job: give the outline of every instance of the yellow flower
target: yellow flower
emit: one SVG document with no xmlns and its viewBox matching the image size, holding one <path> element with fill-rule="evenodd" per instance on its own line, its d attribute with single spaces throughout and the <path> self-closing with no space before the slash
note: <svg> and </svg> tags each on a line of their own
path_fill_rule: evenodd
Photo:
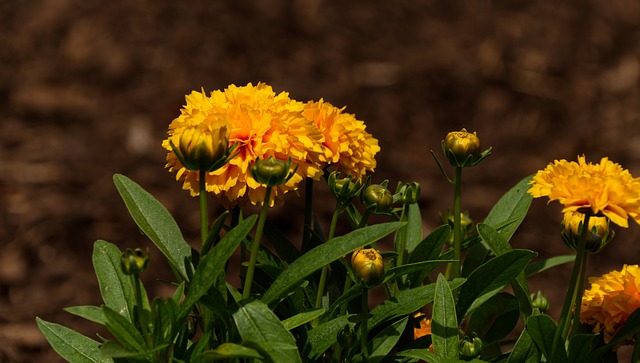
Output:
<svg viewBox="0 0 640 363">
<path fill-rule="evenodd" d="M 591 288 L 586 290 L 583 296 L 581 307 L 580 321 L 586 324 L 593 325 L 595 333 L 604 330 L 604 337 L 605 343 L 609 342 L 631 314 L 640 307 L 640 268 L 636 265 L 624 265 L 621 271 L 613 271 L 600 277 L 590 277 Z"/>
<path fill-rule="evenodd" d="M 623 227 L 628 227 L 628 219 L 630 217 L 640 224 L 640 179 L 632 177 L 628 170 L 622 168 L 619 164 L 611 162 L 608 158 L 602 158 L 599 164 L 587 163 L 582 155 L 577 162 L 568 162 L 564 160 L 557 160 L 538 172 L 530 183 L 529 193 L 534 197 L 548 196 L 550 201 L 558 200 L 564 206 L 563 213 L 571 211 L 583 211 L 589 208 L 594 215 L 603 215 L 607 217 L 614 223 Z"/>
<path fill-rule="evenodd" d="M 343 113 L 344 108 L 338 108 L 321 99 L 319 102 L 309 101 L 304 107 L 303 113 L 306 118 L 313 121 L 315 125 L 324 135 L 322 162 L 333 165 L 335 170 L 347 175 L 360 179 L 369 171 L 373 171 L 376 166 L 375 154 L 380 151 L 377 140 L 365 131 L 366 127 L 363 121 L 357 120 L 353 114 Z"/>
<path fill-rule="evenodd" d="M 190 126 L 197 125 L 225 125 L 228 130 L 229 146 L 238 145 L 233 152 L 238 154 L 226 164 L 218 169 L 206 174 L 206 190 L 214 194 L 227 206 L 243 202 L 248 202 L 260 205 L 263 201 L 266 189 L 264 185 L 254 180 L 249 171 L 250 167 L 256 158 L 266 159 L 272 156 L 280 160 L 287 160 L 291 158 L 293 165 L 297 165 L 297 170 L 294 176 L 283 185 L 273 188 L 269 205 L 282 202 L 284 195 L 291 190 L 296 190 L 299 182 L 306 177 L 317 179 L 322 175 L 321 157 L 323 136 L 311 121 L 306 119 L 303 115 L 304 104 L 290 99 L 287 92 L 275 94 L 271 87 L 263 83 L 258 83 L 255 87 L 250 83 L 242 87 L 231 85 L 223 91 L 219 90 L 214 91 L 208 96 L 203 92 L 194 91 L 186 97 L 186 105 L 182 108 L 180 116 L 173 120 L 169 127 L 169 138 L 174 138 Z M 167 155 L 167 166 L 171 172 L 176 172 L 176 180 L 183 181 L 183 188 L 191 191 L 192 196 L 198 195 L 198 173 L 187 170 L 175 156 L 166 138 L 162 146 L 169 151 Z"/>
<path fill-rule="evenodd" d="M 360 248 L 353 252 L 351 260 L 352 269 L 357 278 L 367 283 L 376 284 L 384 272 L 384 263 L 382 257 L 378 251 L 372 248 L 364 249 Z"/>
<path fill-rule="evenodd" d="M 426 317 L 425 313 L 418 312 L 413 315 L 413 319 L 414 318 L 419 320 L 419 327 L 414 327 L 414 340 L 427 335 L 431 335 L 432 331 L 432 320 Z"/>
<path fill-rule="evenodd" d="M 615 233 L 609 226 L 609 218 L 602 216 L 590 216 L 589 220 L 588 231 L 585 235 L 585 246 L 586 250 L 592 253 L 597 253 L 611 241 Z M 582 232 L 582 228 L 586 228 L 584 227 L 585 214 L 577 211 L 565 212 L 562 224 L 562 239 L 572 249 L 577 250 L 579 245 Z"/>
</svg>

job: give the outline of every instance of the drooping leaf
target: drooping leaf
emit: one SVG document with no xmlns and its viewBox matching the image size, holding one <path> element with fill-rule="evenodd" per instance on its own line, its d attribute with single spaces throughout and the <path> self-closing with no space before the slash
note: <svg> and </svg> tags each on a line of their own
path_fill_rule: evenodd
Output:
<svg viewBox="0 0 640 363">
<path fill-rule="evenodd" d="M 272 361 L 277 362 L 301 362 L 301 358 L 298 352 L 295 339 L 278 318 L 267 305 L 258 300 L 244 300 L 238 303 L 237 309 L 232 315 L 239 333 L 244 341 L 250 341 L 258 345 L 268 354 Z"/>
<path fill-rule="evenodd" d="M 54 350 L 63 358 L 72 363 L 101 363 L 112 362 L 112 360 L 104 358 L 100 355 L 99 343 L 73 330 L 58 324 L 45 321 L 37 317 L 36 320 L 38 327 Z"/>
<path fill-rule="evenodd" d="M 268 305 L 275 303 L 285 296 L 289 291 L 301 281 L 315 271 L 332 262 L 363 246 L 368 245 L 384 237 L 395 230 L 401 227 L 405 223 L 395 222 L 389 222 L 358 229 L 346 235 L 334 238 L 314 248 L 303 255 L 292 263 L 282 272 L 265 293 L 261 300 Z"/>
<path fill-rule="evenodd" d="M 458 358 L 459 352 L 458 322 L 456 314 L 455 301 L 449 285 L 443 275 L 439 273 L 436 283 L 432 317 L 432 341 L 436 355 L 440 358 Z"/>
<path fill-rule="evenodd" d="M 178 272 L 182 280 L 187 280 L 187 270 L 185 266 L 185 261 L 189 261 L 191 254 L 191 249 L 189 245 L 185 240 L 177 224 L 171 215 L 167 210 L 159 201 L 137 184 L 123 175 L 117 174 L 113 178 L 117 189 L 132 217 L 142 232 L 151 239 L 158 248 L 164 255 L 173 269 Z"/>
</svg>

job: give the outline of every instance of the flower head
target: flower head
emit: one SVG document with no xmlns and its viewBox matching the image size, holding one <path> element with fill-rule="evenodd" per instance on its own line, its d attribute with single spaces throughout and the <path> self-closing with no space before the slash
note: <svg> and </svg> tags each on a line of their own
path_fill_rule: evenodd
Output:
<svg viewBox="0 0 640 363">
<path fill-rule="evenodd" d="M 284 194 L 292 190 L 296 190 L 299 182 L 306 177 L 319 178 L 322 174 L 323 136 L 312 121 L 303 116 L 304 104 L 290 99 L 286 91 L 276 95 L 271 87 L 263 83 L 258 83 L 255 87 L 250 83 L 245 86 L 239 87 L 232 85 L 224 90 L 215 90 L 208 96 L 203 92 L 194 91 L 186 97 L 186 105 L 182 108 L 181 113 L 169 126 L 169 138 L 163 142 L 163 147 L 169 151 L 167 155 L 167 166 L 171 172 L 176 172 L 176 179 L 183 182 L 183 188 L 190 191 L 193 196 L 199 194 L 198 173 L 185 168 L 170 147 L 169 140 L 181 134 L 194 125 L 225 125 L 228 131 L 229 146 L 237 145 L 233 152 L 235 156 L 227 163 L 215 170 L 206 174 L 206 190 L 214 194 L 226 205 L 248 202 L 255 204 L 262 204 L 267 187 L 253 179 L 250 172 L 251 165 L 257 158 L 264 159 L 271 157 L 281 160 L 291 159 L 293 164 L 298 166 L 295 174 L 284 184 L 273 188 L 270 205 L 282 202 Z"/>
<path fill-rule="evenodd" d="M 376 284 L 383 274 L 384 270 L 384 263 L 382 257 L 378 251 L 372 248 L 364 249 L 360 248 L 353 252 L 351 260 L 352 269 L 357 278 L 367 283 Z"/>
<path fill-rule="evenodd" d="M 624 265 L 621 271 L 613 271 L 602 276 L 588 278 L 591 285 L 590 289 L 586 290 L 583 296 L 581 307 L 580 321 L 586 324 L 593 325 L 595 333 L 604 330 L 604 337 L 605 343 L 609 342 L 631 314 L 640 307 L 640 269 L 638 265 Z"/>
<path fill-rule="evenodd" d="M 373 171 L 376 166 L 375 154 L 380 151 L 377 139 L 373 138 L 371 134 L 365 131 L 366 127 L 363 121 L 357 120 L 353 114 L 343 113 L 344 108 L 338 108 L 321 99 L 319 102 L 311 101 L 305 105 L 303 113 L 306 118 L 313 121 L 315 125 L 324 135 L 322 162 L 333 165 L 335 170 L 347 175 L 360 179 L 369 171 Z"/>
<path fill-rule="evenodd" d="M 585 214 L 577 211 L 570 211 L 565 213 L 562 224 L 563 230 L 561 234 L 564 242 L 572 249 L 577 250 L 580 242 L 580 238 L 583 228 L 589 228 L 585 235 L 585 246 L 586 250 L 592 253 L 597 253 L 611 241 L 615 233 L 610 229 L 608 217 L 601 216 L 590 216 L 588 227 L 584 226 Z"/>
<path fill-rule="evenodd" d="M 557 160 L 550 164 L 543 170 L 538 171 L 530 183 L 529 193 L 534 197 L 548 196 L 550 201 L 558 200 L 564 206 L 563 213 L 571 211 L 581 211 L 590 210 L 593 215 L 603 215 L 607 217 L 614 223 L 623 227 L 628 227 L 628 219 L 630 217 L 640 224 L 640 179 L 632 177 L 628 170 L 624 169 L 618 164 L 612 162 L 606 158 L 602 158 L 599 164 L 587 163 L 584 156 L 580 156 L 577 162 L 568 162 L 564 160 Z"/>
</svg>

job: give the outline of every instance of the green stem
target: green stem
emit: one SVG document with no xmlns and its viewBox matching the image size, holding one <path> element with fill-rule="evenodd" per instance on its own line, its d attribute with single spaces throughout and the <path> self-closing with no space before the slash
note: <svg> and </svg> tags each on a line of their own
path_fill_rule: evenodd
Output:
<svg viewBox="0 0 640 363">
<path fill-rule="evenodd" d="M 324 294 L 324 290 L 328 273 L 328 265 L 324 265 L 322 268 L 321 273 L 320 281 L 319 281 L 316 299 L 315 308 L 320 308 L 322 305 L 322 298 Z M 337 205 L 334 211 L 332 218 L 328 237 L 327 241 L 331 240 L 334 236 L 335 230 L 337 224 L 337 220 L 341 210 L 340 205 Z"/>
<path fill-rule="evenodd" d="M 265 197 L 259 217 L 253 242 L 251 252 L 247 273 L 243 290 L 243 300 L 249 297 L 251 293 L 251 289 L 255 270 L 255 266 L 258 252 L 266 219 L 267 212 L 269 208 L 270 195 L 272 187 L 268 186 L 266 188 Z"/>
<path fill-rule="evenodd" d="M 361 336 L 360 342 L 362 358 L 366 356 L 366 349 L 368 334 L 368 289 L 365 288 L 362 293 L 362 306 L 360 316 L 361 324 L 360 328 L 361 332 L 360 338 Z"/>
<path fill-rule="evenodd" d="M 454 239 L 453 243 L 454 251 L 454 261 L 452 264 L 452 271 L 451 278 L 457 278 L 461 276 L 461 243 L 462 239 L 461 220 L 461 195 L 462 173 L 462 167 L 456 167 L 456 174 L 454 182 Z"/>
<path fill-rule="evenodd" d="M 199 174 L 199 190 L 200 212 L 200 220 L 201 240 L 201 244 L 203 247 L 207 239 L 209 229 L 208 228 L 208 209 L 207 204 L 206 181 L 206 171 L 200 169 Z"/>
<path fill-rule="evenodd" d="M 634 336 L 634 346 L 632 354 L 631 363 L 640 363 L 640 333 L 636 333 Z"/>
<path fill-rule="evenodd" d="M 584 286 L 579 287 L 579 284 L 584 285 L 583 278 L 586 262 L 586 256 L 585 245 L 590 214 L 585 214 L 583 226 L 579 239 L 578 248 L 576 251 L 576 256 L 569 284 L 556 330 L 554 336 L 553 344 L 550 359 L 553 360 L 560 351 L 560 349 L 564 350 L 565 341 L 566 341 L 571 324 L 572 318 L 579 320 L 579 313 Z M 577 302 L 576 313 L 574 317 L 572 308 Z"/>
<path fill-rule="evenodd" d="M 305 201 L 304 222 L 303 231 L 302 246 L 306 246 L 310 240 L 312 235 L 313 211 L 313 191 L 314 181 L 310 178 L 306 178 L 305 183 Z"/>
</svg>

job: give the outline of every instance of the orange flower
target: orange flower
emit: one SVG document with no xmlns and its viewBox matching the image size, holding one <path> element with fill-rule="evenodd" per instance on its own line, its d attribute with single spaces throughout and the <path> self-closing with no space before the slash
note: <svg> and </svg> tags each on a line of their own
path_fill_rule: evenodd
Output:
<svg viewBox="0 0 640 363">
<path fill-rule="evenodd" d="M 595 333 L 604 330 L 604 339 L 605 343 L 609 342 L 625 322 L 631 313 L 640 308 L 640 268 L 636 265 L 624 265 L 621 271 L 613 271 L 602 276 L 588 278 L 591 285 L 590 289 L 586 290 L 583 296 L 581 307 L 580 321 L 586 324 L 593 325 Z"/>
<path fill-rule="evenodd" d="M 536 174 L 530 183 L 529 193 L 534 197 L 548 196 L 550 201 L 558 200 L 564 206 L 563 213 L 571 211 L 583 211 L 588 208 L 592 211 L 593 215 L 603 215 L 619 226 L 628 227 L 629 216 L 640 224 L 640 179 L 632 177 L 628 170 L 624 169 L 618 164 L 612 162 L 606 158 L 602 158 L 599 164 L 586 163 L 585 156 L 580 156 L 577 162 L 568 162 L 564 160 L 557 160 Z"/>
</svg>

